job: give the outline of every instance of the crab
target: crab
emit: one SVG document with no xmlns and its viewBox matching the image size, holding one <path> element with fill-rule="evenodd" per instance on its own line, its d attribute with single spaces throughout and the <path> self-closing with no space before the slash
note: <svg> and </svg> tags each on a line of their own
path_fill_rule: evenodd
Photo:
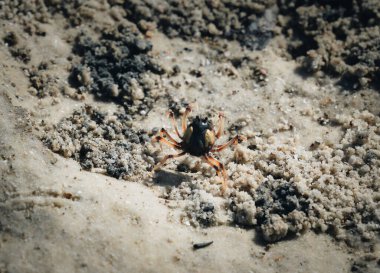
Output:
<svg viewBox="0 0 380 273">
<path fill-rule="evenodd" d="M 188 154 L 193 156 L 200 157 L 208 164 L 215 169 L 218 176 L 222 178 L 222 184 L 221 191 L 223 195 L 227 188 L 227 173 L 223 163 L 214 158 L 212 154 L 223 150 L 230 146 L 240 143 L 246 139 L 244 136 L 240 135 L 235 136 L 225 143 L 220 145 L 215 144 L 216 140 L 222 136 L 224 128 L 224 117 L 223 113 L 219 113 L 218 118 L 218 126 L 216 131 L 215 131 L 211 122 L 208 117 L 202 118 L 198 116 L 195 117 L 192 122 L 187 123 L 187 119 L 192 110 L 191 106 L 187 106 L 185 111 L 182 116 L 182 136 L 178 129 L 176 120 L 175 120 L 173 111 L 168 112 L 170 120 L 174 129 L 175 135 L 181 140 L 178 141 L 168 133 L 166 129 L 162 128 L 157 135 L 152 138 L 152 143 L 156 142 L 163 143 L 175 149 L 180 151 L 180 153 L 167 155 L 157 164 L 153 167 L 152 174 L 154 172 L 165 164 L 167 160 L 179 157 Z"/>
</svg>

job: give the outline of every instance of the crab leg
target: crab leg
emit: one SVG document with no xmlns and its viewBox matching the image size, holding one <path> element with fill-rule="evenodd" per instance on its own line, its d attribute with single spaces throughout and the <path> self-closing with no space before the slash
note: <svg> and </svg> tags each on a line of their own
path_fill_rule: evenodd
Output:
<svg viewBox="0 0 380 273">
<path fill-rule="evenodd" d="M 238 135 L 228 141 L 227 143 L 220 145 L 218 145 L 211 149 L 211 152 L 219 152 L 223 150 L 229 146 L 238 144 L 239 143 L 247 139 L 244 136 Z"/>
<path fill-rule="evenodd" d="M 221 137 L 220 136 L 223 134 L 224 126 L 224 115 L 221 111 L 219 114 L 218 124 L 218 128 L 216 133 L 215 136 L 217 139 Z"/>
<path fill-rule="evenodd" d="M 169 118 L 174 128 L 176 134 L 181 140 L 182 138 L 182 137 L 179 132 L 178 129 L 177 124 L 174 117 L 174 113 L 171 111 L 168 112 Z"/>
<path fill-rule="evenodd" d="M 163 137 L 164 136 L 155 136 L 152 138 L 152 142 L 158 142 L 167 144 L 167 145 L 176 149 L 181 149 L 181 148 L 180 144 L 171 142 Z"/>
<path fill-rule="evenodd" d="M 184 134 L 187 128 L 187 118 L 189 114 L 192 110 L 191 106 L 187 106 L 185 111 L 182 117 L 182 130 L 183 134 Z"/>
<path fill-rule="evenodd" d="M 173 138 L 163 127 L 160 131 L 160 136 L 163 137 L 167 136 L 171 142 L 172 142 L 179 145 L 180 143 Z"/>
<path fill-rule="evenodd" d="M 181 152 L 181 153 L 173 155 L 174 154 L 168 155 L 167 155 L 157 164 L 155 166 L 152 171 L 152 172 L 156 171 L 159 167 L 164 165 L 167 160 L 170 159 L 182 156 L 187 153 L 185 152 Z"/>
<path fill-rule="evenodd" d="M 209 164 L 211 166 L 216 170 L 218 176 L 222 176 L 222 193 L 224 193 L 227 188 L 227 174 L 224 165 L 220 162 L 211 156 L 207 155 L 205 155 L 204 158 L 205 162 Z"/>
</svg>

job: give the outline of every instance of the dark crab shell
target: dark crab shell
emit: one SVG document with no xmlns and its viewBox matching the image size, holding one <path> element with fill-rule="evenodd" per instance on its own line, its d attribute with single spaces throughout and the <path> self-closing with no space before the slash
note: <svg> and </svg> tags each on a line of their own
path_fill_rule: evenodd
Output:
<svg viewBox="0 0 380 273">
<path fill-rule="evenodd" d="M 212 125 L 208 118 L 200 118 L 198 115 L 188 126 L 184 134 L 182 145 L 183 145 L 183 150 L 188 153 L 194 156 L 201 156 L 209 153 L 211 150 L 215 142 L 215 137 L 214 133 L 212 129 Z"/>
</svg>

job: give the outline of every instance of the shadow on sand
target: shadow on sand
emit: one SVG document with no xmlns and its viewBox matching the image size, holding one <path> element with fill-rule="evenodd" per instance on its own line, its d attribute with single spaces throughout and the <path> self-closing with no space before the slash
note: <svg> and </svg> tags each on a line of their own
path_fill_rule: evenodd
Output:
<svg viewBox="0 0 380 273">
<path fill-rule="evenodd" d="M 181 174 L 183 173 L 174 172 L 170 172 L 162 170 L 156 173 L 153 179 L 153 180 L 157 185 L 162 186 L 174 186 L 174 187 L 178 186 L 183 182 L 192 180 L 191 179 L 191 177 L 187 175 Z"/>
</svg>

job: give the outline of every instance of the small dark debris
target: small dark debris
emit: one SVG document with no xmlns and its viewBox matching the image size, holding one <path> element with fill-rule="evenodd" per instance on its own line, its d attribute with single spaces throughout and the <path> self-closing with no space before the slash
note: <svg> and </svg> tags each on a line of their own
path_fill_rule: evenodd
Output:
<svg viewBox="0 0 380 273">
<path fill-rule="evenodd" d="M 10 47 L 11 47 L 15 46 L 18 42 L 18 38 L 16 34 L 14 32 L 11 32 L 7 33 L 5 37 L 3 39 L 4 43 L 8 44 L 6 45 Z"/>
<path fill-rule="evenodd" d="M 214 241 L 208 241 L 210 242 L 197 243 L 193 244 L 193 249 L 196 250 L 210 246 L 213 242 Z"/>
<path fill-rule="evenodd" d="M 256 144 L 250 144 L 249 146 L 248 144 L 248 149 L 252 150 L 256 150 L 258 148 Z"/>
<path fill-rule="evenodd" d="M 64 198 L 67 199 L 72 199 L 73 197 L 72 193 L 66 192 L 64 192 L 63 195 Z"/>
<path fill-rule="evenodd" d="M 174 65 L 172 69 L 173 69 L 173 76 L 174 76 L 178 75 L 181 71 L 181 69 L 179 65 Z"/>
<path fill-rule="evenodd" d="M 196 77 L 199 78 L 203 76 L 203 72 L 197 69 L 194 69 L 190 71 L 190 73 L 191 75 Z"/>
<path fill-rule="evenodd" d="M 315 150 L 319 147 L 321 143 L 318 141 L 314 141 L 310 146 L 310 150 Z"/>
<path fill-rule="evenodd" d="M 329 117 L 325 112 L 323 116 L 324 117 L 319 117 L 317 120 L 320 125 L 324 126 L 329 124 L 330 120 L 329 121 Z"/>
</svg>

